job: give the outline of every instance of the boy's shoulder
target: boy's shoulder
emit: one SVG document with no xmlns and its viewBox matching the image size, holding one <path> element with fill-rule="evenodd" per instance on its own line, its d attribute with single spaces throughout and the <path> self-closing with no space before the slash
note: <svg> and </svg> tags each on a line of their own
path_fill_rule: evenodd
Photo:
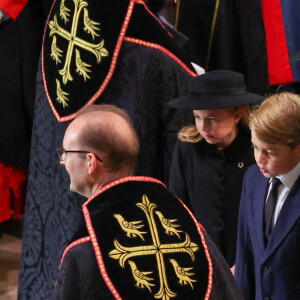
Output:
<svg viewBox="0 0 300 300">
<path fill-rule="evenodd" d="M 252 165 L 247 169 L 247 170 L 245 174 L 245 176 L 250 176 L 257 175 L 258 173 L 262 174 L 261 173 L 257 164 L 256 163 Z"/>
<path fill-rule="evenodd" d="M 248 182 L 258 182 L 266 178 L 261 172 L 257 164 L 256 163 L 252 165 L 247 169 L 247 170 L 244 177 L 244 181 L 247 183 Z"/>
</svg>

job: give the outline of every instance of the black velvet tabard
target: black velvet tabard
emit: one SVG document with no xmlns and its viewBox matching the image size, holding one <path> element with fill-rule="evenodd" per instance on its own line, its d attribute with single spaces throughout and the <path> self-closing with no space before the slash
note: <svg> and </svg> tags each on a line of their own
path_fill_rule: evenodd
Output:
<svg viewBox="0 0 300 300">
<path fill-rule="evenodd" d="M 127 177 L 109 184 L 90 198 L 83 206 L 83 211 L 89 236 L 96 259 L 95 263 L 98 267 L 94 269 L 94 274 L 89 274 L 96 278 L 101 276 L 115 299 L 205 299 L 211 294 L 212 288 L 213 269 L 212 262 L 201 227 L 178 199 L 173 196 L 159 181 L 148 177 Z M 81 261 L 89 263 L 90 258 L 77 251 Z M 63 269 L 69 267 L 63 265 L 70 263 L 70 259 L 62 262 Z M 64 286 L 64 279 L 62 275 L 58 284 Z M 80 291 L 82 299 L 86 299 L 86 295 Z M 75 241 L 72 245 L 76 246 L 81 243 Z M 78 273 L 73 267 L 74 277 Z M 80 266 L 76 266 L 81 275 Z M 68 251 L 63 255 L 68 257 Z M 72 292 L 73 288 L 69 288 L 69 292 Z M 72 246 L 66 249 L 72 249 Z"/>
</svg>

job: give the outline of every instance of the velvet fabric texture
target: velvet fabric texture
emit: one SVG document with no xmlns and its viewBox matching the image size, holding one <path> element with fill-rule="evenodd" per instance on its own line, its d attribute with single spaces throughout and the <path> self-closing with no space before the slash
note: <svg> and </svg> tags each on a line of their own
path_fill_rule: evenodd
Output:
<svg viewBox="0 0 300 300">
<path fill-rule="evenodd" d="M 161 292 L 161 296 L 176 293 L 178 297 L 193 299 L 201 299 L 210 295 L 211 291 L 213 269 L 209 264 L 211 260 L 209 254 L 205 252 L 206 242 L 202 241 L 195 222 L 179 201 L 161 184 L 154 179 L 145 177 L 131 177 L 112 182 L 113 186 L 97 193 L 83 205 L 83 211 L 87 228 L 90 236 L 96 235 L 96 240 L 92 242 L 94 252 L 98 265 L 98 272 L 95 272 L 95 278 L 100 272 L 106 283 L 111 282 L 113 286 L 109 285 L 111 292 L 116 291 L 124 299 L 152 299 Z M 189 273 L 193 273 L 193 276 L 185 276 L 186 285 L 178 284 L 181 275 L 176 273 L 178 266 L 191 268 Z M 139 271 L 145 273 L 144 278 L 134 276 Z M 141 284 L 138 288 L 139 280 L 142 279 Z M 81 298 L 85 298 L 85 294 L 81 294 Z M 156 252 L 158 246 L 160 254 Z M 105 268 L 100 267 L 103 263 Z"/>
</svg>

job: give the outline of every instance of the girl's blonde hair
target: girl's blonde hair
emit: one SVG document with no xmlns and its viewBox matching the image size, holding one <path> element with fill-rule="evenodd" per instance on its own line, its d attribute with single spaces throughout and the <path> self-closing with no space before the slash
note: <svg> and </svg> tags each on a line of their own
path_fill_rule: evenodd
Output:
<svg viewBox="0 0 300 300">
<path fill-rule="evenodd" d="M 198 131 L 196 127 L 196 125 L 188 125 L 190 126 L 186 126 L 181 129 L 177 136 L 181 141 L 185 142 L 196 143 L 202 140 L 203 138 Z M 234 113 L 238 110 L 240 110 L 242 115 L 241 120 L 242 125 L 247 128 L 249 127 L 250 112 L 249 107 L 249 106 L 245 105 L 247 106 L 242 106 L 234 108 L 228 108 L 224 109 Z"/>
</svg>

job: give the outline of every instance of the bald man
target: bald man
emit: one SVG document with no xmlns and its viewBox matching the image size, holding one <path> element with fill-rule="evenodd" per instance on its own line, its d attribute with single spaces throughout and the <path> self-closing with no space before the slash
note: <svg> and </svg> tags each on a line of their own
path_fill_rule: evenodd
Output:
<svg viewBox="0 0 300 300">
<path fill-rule="evenodd" d="M 242 299 L 236 284 L 223 258 L 206 234 L 204 229 L 196 220 L 179 199 L 172 195 L 161 182 L 153 178 L 132 176 L 139 152 L 139 144 L 137 136 L 125 112 L 113 106 L 101 104 L 96 111 L 89 111 L 76 118 L 66 130 L 62 147 L 57 150 L 61 165 L 64 166 L 70 177 L 70 190 L 88 198 L 82 206 L 85 224 L 75 235 L 63 254 L 58 278 L 55 287 L 56 299 L 177 299 Z"/>
<path fill-rule="evenodd" d="M 71 125 L 67 128 L 62 146 L 58 151 L 60 158 L 60 164 L 64 166 L 70 177 L 70 190 L 88 198 L 105 185 L 120 178 L 132 175 L 134 171 L 136 161 L 139 151 L 139 146 L 138 139 L 133 129 L 124 118 L 115 113 L 106 111 L 100 112 L 91 112 L 83 115 L 74 120 Z M 82 149 L 77 152 L 73 149 L 80 149 Z M 68 148 L 73 150 L 69 152 Z"/>
</svg>

